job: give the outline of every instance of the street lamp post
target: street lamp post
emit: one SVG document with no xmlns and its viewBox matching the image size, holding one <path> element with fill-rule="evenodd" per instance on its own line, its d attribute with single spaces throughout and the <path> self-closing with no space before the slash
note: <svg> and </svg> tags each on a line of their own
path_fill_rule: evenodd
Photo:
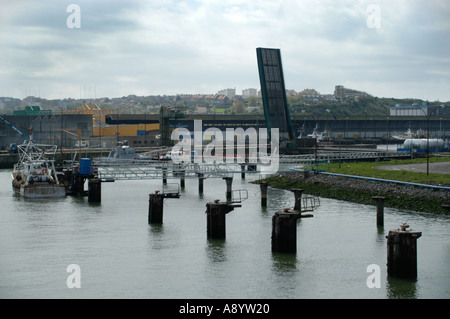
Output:
<svg viewBox="0 0 450 319">
<path fill-rule="evenodd" d="M 386 151 L 388 151 L 388 147 L 390 134 L 389 129 L 389 117 L 387 117 L 387 134 L 386 147 Z"/>
<path fill-rule="evenodd" d="M 315 165 L 318 172 L 319 167 L 318 166 L 318 157 L 317 152 L 318 136 L 315 136 L 316 140 L 316 142 L 314 144 L 314 149 L 315 161 Z M 318 126 L 318 122 L 319 116 L 314 116 L 314 114 L 310 113 L 309 113 L 314 120 L 316 126 Z M 302 110 L 302 113 L 308 113 L 304 111 L 306 110 Z"/>
<path fill-rule="evenodd" d="M 429 174 L 429 116 L 428 114 L 426 115 L 427 121 L 427 177 Z"/>
<path fill-rule="evenodd" d="M 427 108 L 427 112 L 424 111 L 422 107 L 418 106 L 417 108 L 418 108 L 423 112 L 426 117 L 427 121 L 427 175 L 429 175 L 429 116 L 432 114 L 428 114 L 428 106 Z M 435 113 L 434 112 L 439 109 L 437 108 L 431 113 Z M 443 106 L 440 107 L 443 108 Z"/>
</svg>

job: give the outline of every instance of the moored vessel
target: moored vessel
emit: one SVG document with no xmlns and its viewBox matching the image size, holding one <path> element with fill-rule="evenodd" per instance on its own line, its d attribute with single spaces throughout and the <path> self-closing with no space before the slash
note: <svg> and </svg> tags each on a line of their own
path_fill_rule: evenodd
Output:
<svg viewBox="0 0 450 319">
<path fill-rule="evenodd" d="M 18 145 L 19 159 L 14 166 L 12 174 L 12 186 L 15 191 L 26 198 L 53 198 L 66 196 L 66 185 L 60 182 L 53 159 L 47 157 L 56 155 L 56 146 L 42 145 L 34 144 L 32 141 L 25 144 Z"/>
</svg>

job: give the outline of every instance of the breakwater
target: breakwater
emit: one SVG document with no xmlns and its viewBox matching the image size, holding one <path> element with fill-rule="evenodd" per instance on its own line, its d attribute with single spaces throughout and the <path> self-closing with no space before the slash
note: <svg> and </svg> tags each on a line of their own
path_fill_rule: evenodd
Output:
<svg viewBox="0 0 450 319">
<path fill-rule="evenodd" d="M 357 179 L 349 177 L 322 174 L 320 173 L 316 174 L 309 172 L 294 172 L 290 173 L 279 173 L 263 180 L 271 187 L 285 189 L 300 188 L 305 190 L 305 193 L 322 197 L 348 201 L 368 205 L 375 205 L 372 196 L 381 196 L 386 197 L 385 206 L 400 209 L 441 214 L 449 214 L 450 212 L 447 208 L 450 203 L 450 192 L 445 189 L 439 189 L 410 184 L 403 184 L 391 183 L 378 180 L 373 180 Z"/>
</svg>

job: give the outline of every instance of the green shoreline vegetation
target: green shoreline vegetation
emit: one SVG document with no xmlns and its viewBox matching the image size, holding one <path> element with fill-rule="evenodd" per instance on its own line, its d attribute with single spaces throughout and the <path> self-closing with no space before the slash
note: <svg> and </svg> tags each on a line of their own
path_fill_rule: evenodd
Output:
<svg viewBox="0 0 450 319">
<path fill-rule="evenodd" d="M 450 175 L 429 173 L 429 174 L 417 172 L 412 172 L 404 170 L 398 171 L 392 171 L 375 168 L 375 166 L 388 165 L 399 165 L 423 163 L 427 162 L 427 158 L 418 158 L 420 159 L 406 160 L 393 160 L 385 162 L 363 162 L 345 163 L 340 165 L 336 163 L 330 165 L 327 172 L 332 173 L 350 175 L 367 177 L 398 181 L 423 184 L 446 186 L 450 186 Z M 440 162 L 450 162 L 450 157 L 429 157 L 429 163 Z"/>
<path fill-rule="evenodd" d="M 297 172 L 277 174 L 254 183 L 263 181 L 268 182 L 271 187 L 283 189 L 303 188 L 306 193 L 321 197 L 342 200 L 369 205 L 375 205 L 372 196 L 381 196 L 386 197 L 385 206 L 400 209 L 449 215 L 450 211 L 442 206 L 450 204 L 450 192 L 443 190 L 425 190 L 412 186 L 406 186 L 394 184 L 386 185 L 382 182 L 375 182 L 347 177 L 340 177 L 318 174 Z M 450 186 L 450 175 L 440 174 L 432 174 L 404 171 L 391 171 L 374 168 L 374 166 L 385 165 L 421 163 L 426 162 L 426 158 L 410 160 L 396 160 L 385 162 L 371 162 L 335 163 L 329 165 L 327 172 L 332 173 L 366 177 L 422 184 L 445 186 Z M 431 157 L 428 162 L 450 161 L 450 157 Z"/>
</svg>

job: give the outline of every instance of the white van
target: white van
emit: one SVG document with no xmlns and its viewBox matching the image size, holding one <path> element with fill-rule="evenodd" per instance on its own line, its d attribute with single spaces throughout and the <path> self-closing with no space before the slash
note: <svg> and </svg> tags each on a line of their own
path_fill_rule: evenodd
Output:
<svg viewBox="0 0 450 319">
<path fill-rule="evenodd" d="M 85 147 L 89 146 L 89 141 L 85 140 L 81 140 L 81 147 Z M 75 147 L 80 147 L 80 141 L 77 140 L 75 144 Z"/>
</svg>

